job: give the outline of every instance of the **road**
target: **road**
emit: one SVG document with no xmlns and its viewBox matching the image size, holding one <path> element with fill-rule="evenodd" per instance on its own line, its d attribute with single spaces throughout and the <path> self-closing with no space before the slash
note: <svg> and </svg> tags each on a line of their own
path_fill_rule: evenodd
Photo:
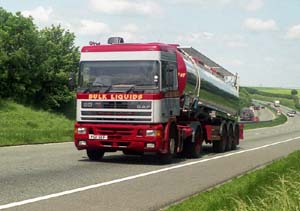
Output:
<svg viewBox="0 0 300 211">
<path fill-rule="evenodd" d="M 0 196 L 0 209 L 11 210 L 41 210 L 45 211 L 52 210 L 124 210 L 156 210 L 194 194 L 229 180 L 246 172 L 259 167 L 284 156 L 296 150 L 300 150 L 300 115 L 293 118 L 289 118 L 289 122 L 281 126 L 267 129 L 259 129 L 245 132 L 245 139 L 240 145 L 238 150 L 220 154 L 213 154 L 210 147 L 206 147 L 203 158 L 189 160 L 179 159 L 170 165 L 160 165 L 154 157 L 148 156 L 143 157 L 127 156 L 117 153 L 107 154 L 102 162 L 90 162 L 87 158 L 84 151 L 76 151 L 72 143 L 11 147 L 0 147 L 0 185 L 1 189 Z"/>
<path fill-rule="evenodd" d="M 267 108 L 263 108 L 265 109 L 255 110 L 255 116 L 258 116 L 259 117 L 259 121 L 270 121 L 274 119 L 275 117 L 275 116 L 272 111 Z"/>
</svg>

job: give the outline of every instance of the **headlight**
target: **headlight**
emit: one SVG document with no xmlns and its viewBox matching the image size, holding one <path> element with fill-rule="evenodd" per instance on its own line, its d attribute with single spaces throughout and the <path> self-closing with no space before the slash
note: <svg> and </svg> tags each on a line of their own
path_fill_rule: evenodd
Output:
<svg viewBox="0 0 300 211">
<path fill-rule="evenodd" d="M 155 136 L 160 137 L 161 135 L 161 131 L 159 130 L 146 130 L 146 136 Z"/>
<path fill-rule="evenodd" d="M 78 127 L 80 128 L 77 128 L 77 133 L 80 134 L 86 134 L 86 130 L 87 132 L 86 128 L 82 127 Z"/>
</svg>

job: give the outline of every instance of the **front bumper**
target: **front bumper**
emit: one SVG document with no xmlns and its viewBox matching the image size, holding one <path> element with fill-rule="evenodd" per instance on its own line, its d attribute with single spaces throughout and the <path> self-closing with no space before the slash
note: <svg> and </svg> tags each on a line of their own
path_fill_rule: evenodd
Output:
<svg viewBox="0 0 300 211">
<path fill-rule="evenodd" d="M 106 151 L 116 151 L 120 150 L 125 151 L 129 151 L 141 153 L 146 152 L 162 152 L 165 145 L 164 136 L 163 125 L 161 124 L 142 125 L 128 124 L 98 124 L 76 123 L 75 128 L 74 142 L 78 150 L 91 149 L 100 149 Z M 146 133 L 147 130 L 152 130 L 157 131 L 157 134 L 152 136 L 147 136 Z M 78 134 L 78 128 L 85 128 L 86 134 Z"/>
</svg>

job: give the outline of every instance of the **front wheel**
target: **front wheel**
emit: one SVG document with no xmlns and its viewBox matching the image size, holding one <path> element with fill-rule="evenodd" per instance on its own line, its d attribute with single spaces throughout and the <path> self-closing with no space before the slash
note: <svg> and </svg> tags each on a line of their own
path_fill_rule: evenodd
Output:
<svg viewBox="0 0 300 211">
<path fill-rule="evenodd" d="M 176 154 L 177 144 L 177 139 L 176 128 L 174 127 L 172 127 L 169 134 L 168 143 L 168 152 L 165 154 L 160 154 L 159 156 L 160 162 L 164 164 L 168 164 L 172 163 L 172 161 Z"/>
<path fill-rule="evenodd" d="M 101 150 L 86 150 L 88 158 L 93 161 L 100 161 L 103 157 L 105 152 Z"/>
</svg>

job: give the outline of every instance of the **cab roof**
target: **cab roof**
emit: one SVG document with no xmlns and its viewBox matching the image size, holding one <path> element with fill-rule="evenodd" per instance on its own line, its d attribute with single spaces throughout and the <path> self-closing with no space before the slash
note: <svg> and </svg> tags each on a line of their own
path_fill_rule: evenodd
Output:
<svg viewBox="0 0 300 211">
<path fill-rule="evenodd" d="M 175 53 L 177 49 L 177 45 L 173 45 L 160 43 L 148 43 L 144 44 L 132 43 L 126 43 L 124 44 L 112 44 L 98 45 L 84 46 L 81 50 L 82 53 L 87 52 L 117 52 L 136 51 L 161 51 L 166 52 Z"/>
</svg>

